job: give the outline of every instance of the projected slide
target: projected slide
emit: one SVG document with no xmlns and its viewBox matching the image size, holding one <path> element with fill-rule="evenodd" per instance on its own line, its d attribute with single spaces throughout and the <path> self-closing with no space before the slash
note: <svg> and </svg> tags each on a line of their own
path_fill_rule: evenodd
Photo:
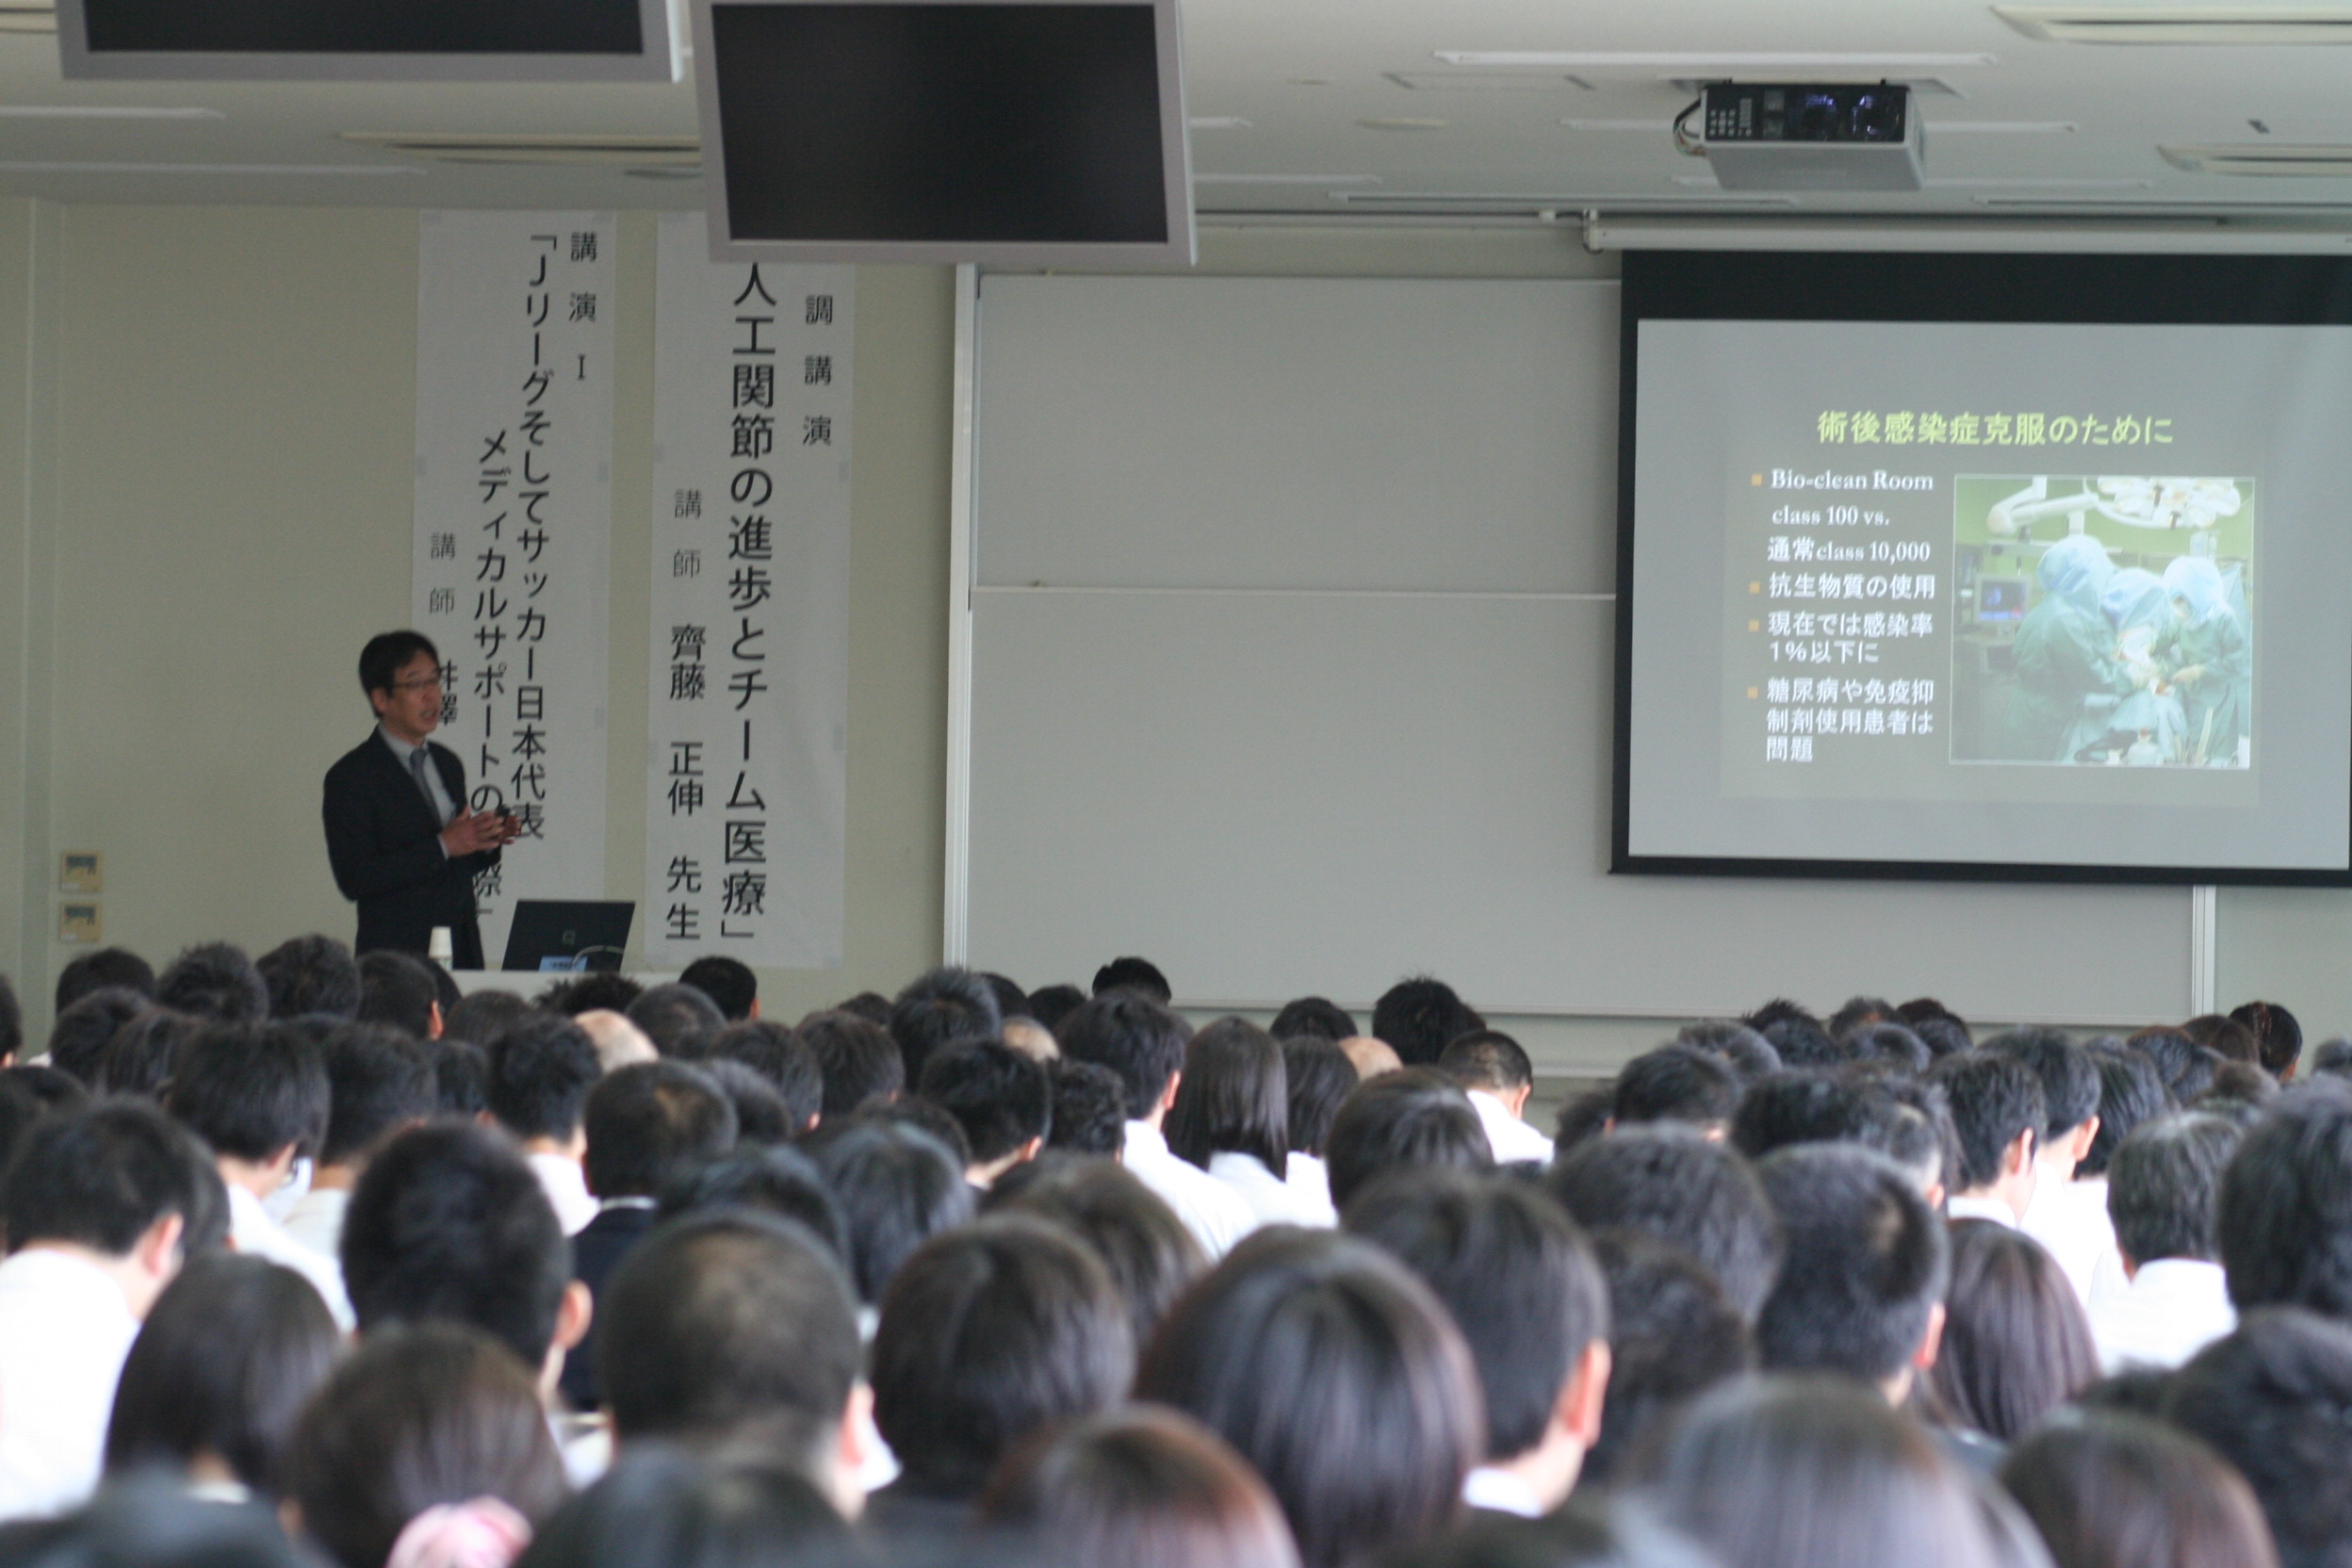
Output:
<svg viewBox="0 0 2352 1568">
<path fill-rule="evenodd" d="M 1627 669 L 1623 672 L 1620 869 L 1740 869 L 1740 863 L 2072 873 L 2196 868 L 2247 875 L 2344 873 L 2352 852 L 2352 456 L 2340 426 L 2352 404 L 2352 327 L 1648 320 L 1639 323 Z"/>
</svg>

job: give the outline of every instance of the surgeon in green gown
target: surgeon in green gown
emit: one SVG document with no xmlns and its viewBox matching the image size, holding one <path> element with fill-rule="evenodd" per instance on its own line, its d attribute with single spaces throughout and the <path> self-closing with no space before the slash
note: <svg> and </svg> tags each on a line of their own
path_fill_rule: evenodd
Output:
<svg viewBox="0 0 2352 1568">
<path fill-rule="evenodd" d="M 2169 669 L 2168 683 L 2183 701 L 2188 761 L 2207 765 L 2235 765 L 2240 738 L 2250 732 L 2250 647 L 2246 632 L 2230 600 L 2227 586 L 2213 560 L 2184 555 L 2168 564 L 2163 579 L 2177 622 L 2162 657 Z"/>
<path fill-rule="evenodd" d="M 2017 681 L 2003 716 L 2001 756 L 2017 760 L 2057 761 L 2067 760 L 2070 741 L 2086 713 L 2085 698 L 2097 694 L 2125 695 L 2136 683 L 2117 657 L 2117 635 L 2100 607 L 2100 594 L 2115 571 L 2102 544 L 2087 534 L 2075 534 L 2053 544 L 2042 557 L 2037 573 L 2043 595 L 2024 619 L 2013 643 Z"/>
</svg>

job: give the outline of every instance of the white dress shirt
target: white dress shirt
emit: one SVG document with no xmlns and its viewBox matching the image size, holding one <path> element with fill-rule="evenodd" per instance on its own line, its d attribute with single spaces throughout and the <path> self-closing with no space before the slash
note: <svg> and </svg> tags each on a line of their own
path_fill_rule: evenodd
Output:
<svg viewBox="0 0 2352 1568">
<path fill-rule="evenodd" d="M 531 1152 L 526 1156 L 553 1206 L 563 1231 L 568 1236 L 577 1234 L 599 1214 L 601 1205 L 586 1187 L 583 1168 L 579 1161 L 556 1152 Z"/>
<path fill-rule="evenodd" d="M 1220 1258 L 1255 1227 L 1258 1222 L 1250 1206 L 1236 1192 L 1206 1171 L 1172 1154 L 1159 1128 L 1146 1121 L 1131 1120 L 1126 1123 L 1122 1162 L 1130 1172 L 1164 1200 L 1199 1241 L 1211 1262 Z"/>
<path fill-rule="evenodd" d="M 351 1196 L 351 1189 L 312 1187 L 284 1219 L 282 1227 L 292 1240 L 329 1259 L 339 1259 L 339 1243 L 345 1217 Z"/>
<path fill-rule="evenodd" d="M 2113 1227 L 2106 1209 L 2107 1181 L 2103 1176 L 2059 1182 L 2043 1172 L 2021 1222 L 2021 1229 L 2051 1252 L 2087 1309 L 2098 1264 L 2115 1250 Z"/>
<path fill-rule="evenodd" d="M 0 1262 L 0 1520 L 54 1514 L 76 1507 L 93 1492 L 101 1473 L 104 1445 L 121 1368 L 139 1327 L 121 1286 L 104 1271 L 80 1257 L 33 1247 Z"/>
<path fill-rule="evenodd" d="M 1320 1228 L 1336 1226 L 1336 1217 L 1326 1195 L 1318 1210 L 1283 1178 L 1279 1178 L 1255 1155 L 1224 1150 L 1211 1155 L 1207 1173 L 1230 1187 L 1250 1206 L 1259 1225 L 1282 1224 Z M 1286 1165 L 1305 1156 L 1291 1153 L 1286 1160 Z"/>
<path fill-rule="evenodd" d="M 2177 1258 L 2158 1260 L 2143 1266 L 2127 1279 L 2118 1260 L 2101 1266 L 2095 1277 L 2088 1316 L 2103 1371 L 2111 1375 L 2134 1365 L 2168 1370 L 2184 1364 L 2207 1345 L 2233 1331 L 2237 1317 L 2228 1297 L 2224 1269 L 2218 1264 Z"/>
<path fill-rule="evenodd" d="M 1335 1212 L 1331 1198 L 1327 1165 L 1322 1157 L 1292 1150 L 1288 1155 L 1283 1182 L 1309 1209 L 1319 1214 L 1331 1214 L 1335 1224 Z"/>
<path fill-rule="evenodd" d="M 262 1257 L 302 1275 L 316 1288 L 339 1328 L 349 1333 L 356 1322 L 336 1260 L 298 1243 L 268 1215 L 261 1200 L 245 1188 L 233 1183 L 227 1184 L 230 1213 L 230 1241 L 239 1254 Z"/>
<path fill-rule="evenodd" d="M 1533 1162 L 1548 1166 L 1554 1157 L 1555 1142 L 1511 1112 L 1498 1098 L 1485 1090 L 1472 1088 L 1466 1091 L 1486 1133 L 1497 1164 Z"/>
<path fill-rule="evenodd" d="M 1959 1195 L 1948 1196 L 1946 1206 L 1947 1218 L 1952 1221 L 1974 1218 L 1989 1220 L 2011 1229 L 2018 1229 L 2018 1218 L 2015 1210 L 2004 1200 L 1988 1197 Z"/>
<path fill-rule="evenodd" d="M 1478 1466 L 1469 1471 L 1464 1478 L 1462 1494 L 1463 1503 L 1471 1509 L 1510 1514 L 1529 1519 L 1542 1517 L 1545 1511 L 1541 1501 L 1524 1481 L 1510 1472 L 1488 1466 Z"/>
</svg>

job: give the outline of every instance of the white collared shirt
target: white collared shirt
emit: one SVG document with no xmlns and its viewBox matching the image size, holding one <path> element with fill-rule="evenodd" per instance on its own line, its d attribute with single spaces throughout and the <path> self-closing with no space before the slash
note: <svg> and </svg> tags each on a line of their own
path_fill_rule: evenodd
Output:
<svg viewBox="0 0 2352 1568">
<path fill-rule="evenodd" d="M 1478 1466 L 1469 1471 L 1462 1481 L 1462 1501 L 1470 1508 L 1530 1518 L 1540 1518 L 1546 1511 L 1532 1490 L 1518 1477 L 1507 1471 L 1489 1466 Z"/>
<path fill-rule="evenodd" d="M 2205 1346 L 2232 1332 L 2237 1315 L 2229 1299 L 2224 1269 L 2219 1264 L 2185 1259 L 2162 1259 L 2141 1266 L 2134 1276 L 2125 1277 L 2118 1259 L 2111 1265 L 2102 1265 L 2095 1279 L 2088 1316 L 2103 1371 L 2111 1375 L 2134 1365 L 2170 1370 L 2186 1363 Z"/>
<path fill-rule="evenodd" d="M 1472 1088 L 1466 1091 L 1488 1136 L 1496 1164 L 1533 1162 L 1548 1167 L 1555 1154 L 1555 1142 L 1511 1112 L 1496 1096 L 1486 1090 Z"/>
<path fill-rule="evenodd" d="M 2019 1227 L 2048 1250 L 2066 1274 L 2081 1300 L 2088 1307 L 2095 1274 L 2101 1259 L 2116 1250 L 2113 1228 L 2106 1207 L 2108 1183 L 2103 1176 L 2059 1182 L 2043 1172 Z"/>
<path fill-rule="evenodd" d="M 1294 1150 L 1288 1153 L 1283 1182 L 1298 1196 L 1300 1202 L 1315 1213 L 1333 1215 L 1332 1224 L 1336 1222 L 1335 1211 L 1331 1199 L 1327 1164 L 1322 1157 Z"/>
<path fill-rule="evenodd" d="M 1326 1195 L 1318 1209 L 1284 1178 L 1279 1178 L 1253 1154 L 1223 1150 L 1211 1155 L 1207 1173 L 1235 1191 L 1250 1207 L 1260 1225 L 1286 1224 L 1315 1228 L 1331 1228 L 1338 1222 Z M 1307 1156 L 1288 1154 L 1285 1166 Z"/>
<path fill-rule="evenodd" d="M 526 1157 L 550 1200 L 564 1234 L 573 1236 L 587 1226 L 600 1211 L 601 1205 L 586 1187 L 583 1168 L 579 1161 L 559 1153 L 535 1152 Z"/>
<path fill-rule="evenodd" d="M 1948 1219 L 1954 1221 L 1970 1218 L 1990 1220 L 2011 1229 L 2018 1229 L 2018 1218 L 2015 1211 L 2003 1200 L 1981 1196 L 1952 1195 L 1947 1198 L 1946 1210 Z"/>
<path fill-rule="evenodd" d="M 340 1329 L 349 1332 L 356 1324 L 337 1261 L 301 1244 L 268 1216 L 262 1200 L 241 1185 L 227 1183 L 230 1215 L 230 1241 L 239 1254 L 261 1257 L 299 1273 L 315 1287 Z"/>
<path fill-rule="evenodd" d="M 1121 1163 L 1167 1203 L 1198 1240 L 1211 1262 L 1220 1258 L 1259 1223 L 1248 1203 L 1230 1187 L 1208 1173 L 1171 1153 L 1159 1128 L 1143 1120 L 1127 1121 Z"/>
<path fill-rule="evenodd" d="M 121 1367 L 140 1327 L 120 1285 L 102 1269 L 81 1257 L 33 1247 L 0 1262 L 0 1520 L 49 1515 L 77 1507 L 93 1492 L 102 1470 L 104 1446 Z"/>
<path fill-rule="evenodd" d="M 380 725 L 378 734 L 394 754 L 403 771 L 415 776 L 414 756 L 420 751 L 426 755 L 426 764 L 423 770 L 434 809 L 441 823 L 445 825 L 455 815 L 455 807 L 449 797 L 444 778 L 430 750 L 430 743 L 411 743 L 395 737 Z"/>
<path fill-rule="evenodd" d="M 292 1240 L 329 1259 L 339 1259 L 340 1235 L 351 1195 L 351 1188 L 321 1188 L 313 1186 L 284 1219 L 282 1228 Z"/>
</svg>

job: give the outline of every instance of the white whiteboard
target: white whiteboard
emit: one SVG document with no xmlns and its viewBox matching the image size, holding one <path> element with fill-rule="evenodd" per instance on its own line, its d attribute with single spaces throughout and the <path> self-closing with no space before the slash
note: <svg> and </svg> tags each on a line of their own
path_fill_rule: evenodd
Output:
<svg viewBox="0 0 2352 1568">
<path fill-rule="evenodd" d="M 1019 277 L 982 281 L 973 427 L 969 959 L 1033 985 L 1084 978 L 1115 953 L 1151 955 L 1193 1004 L 1266 1005 L 1312 990 L 1361 1006 L 1405 972 L 1435 972 L 1495 1013 L 1703 1015 L 1742 1010 L 1773 994 L 1934 993 L 1970 1015 L 2101 1022 L 2183 1012 L 2190 967 L 2189 896 L 2181 890 L 1610 876 L 1607 874 L 1612 701 L 1616 292 L 1608 283 Z"/>
</svg>

